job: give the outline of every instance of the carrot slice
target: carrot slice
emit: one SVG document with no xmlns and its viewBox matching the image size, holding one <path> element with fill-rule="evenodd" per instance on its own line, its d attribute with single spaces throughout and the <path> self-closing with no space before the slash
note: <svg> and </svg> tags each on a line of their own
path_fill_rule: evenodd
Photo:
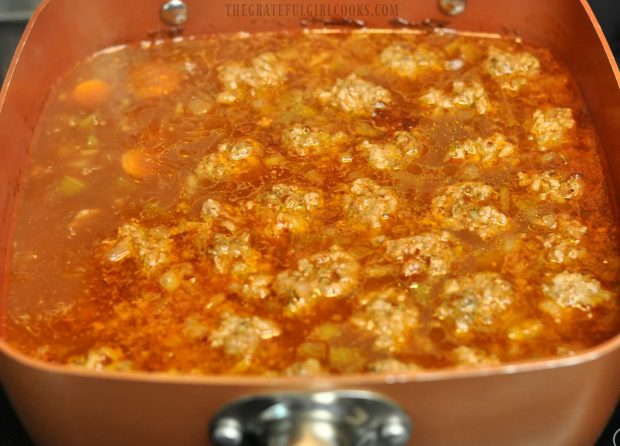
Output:
<svg viewBox="0 0 620 446">
<path fill-rule="evenodd" d="M 138 149 L 131 149 L 122 154 L 121 159 L 121 164 L 125 172 L 136 178 L 143 178 L 152 175 L 156 173 L 156 161 L 153 156 L 142 150 Z"/>
<path fill-rule="evenodd" d="M 176 89 L 180 81 L 180 73 L 172 67 L 161 63 L 151 63 L 135 67 L 130 73 L 133 94 L 141 98 L 153 98 L 168 95 Z"/>
<path fill-rule="evenodd" d="M 111 91 L 111 87 L 107 82 L 100 79 L 91 79 L 79 83 L 74 89 L 72 93 L 72 97 L 75 102 L 81 106 L 87 108 L 92 108 L 104 102 L 109 98 Z"/>
</svg>

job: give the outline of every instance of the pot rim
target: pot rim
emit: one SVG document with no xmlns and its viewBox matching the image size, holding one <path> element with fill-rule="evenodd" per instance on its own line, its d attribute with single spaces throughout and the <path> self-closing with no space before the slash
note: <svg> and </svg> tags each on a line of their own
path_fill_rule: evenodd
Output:
<svg viewBox="0 0 620 446">
<path fill-rule="evenodd" d="M 0 360 L 8 360 L 43 373 L 79 378 L 97 379 L 117 381 L 193 385 L 288 387 L 325 387 L 427 382 L 477 378 L 489 376 L 499 376 L 561 368 L 586 364 L 620 351 L 620 333 L 597 345 L 570 356 L 525 360 L 507 363 L 468 368 L 453 368 L 402 372 L 366 373 L 304 377 L 249 375 L 196 375 L 182 374 L 174 375 L 163 372 L 154 372 L 134 371 L 130 372 L 110 371 L 94 371 L 79 367 L 55 364 L 36 359 L 22 353 L 8 342 L 6 338 L 4 315 L 0 314 Z M 20 56 L 40 15 L 52 0 L 43 0 L 32 15 L 23 33 L 0 91 L 0 115 Z M 610 47 L 596 18 L 587 0 L 579 0 L 593 25 L 606 54 L 618 86 L 620 89 L 620 71 Z M 8 311 L 6 296 L 0 296 L 0 310 Z M 9 272 L 9 261 L 4 272 L 6 277 Z M 8 292 L 5 282 L 4 295 Z"/>
</svg>

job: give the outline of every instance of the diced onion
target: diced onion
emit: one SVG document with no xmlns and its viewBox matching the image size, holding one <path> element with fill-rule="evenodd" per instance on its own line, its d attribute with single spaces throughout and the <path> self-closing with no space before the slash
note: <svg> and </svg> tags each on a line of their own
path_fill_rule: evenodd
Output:
<svg viewBox="0 0 620 446">
<path fill-rule="evenodd" d="M 303 357 L 312 358 L 322 359 L 326 357 L 327 353 L 327 348 L 325 344 L 321 342 L 304 342 L 298 347 L 297 351 L 298 355 Z"/>
<path fill-rule="evenodd" d="M 209 112 L 213 108 L 214 104 L 212 100 L 202 97 L 198 96 L 191 99 L 188 104 L 187 107 L 192 114 L 197 115 L 203 115 Z"/>
<path fill-rule="evenodd" d="M 366 358 L 361 349 L 341 347 L 331 347 L 329 357 L 330 366 L 337 370 L 347 372 L 353 372 L 361 370 L 364 368 L 366 362 Z"/>
<path fill-rule="evenodd" d="M 478 167 L 474 164 L 467 164 L 463 166 L 463 167 L 460 175 L 462 179 L 467 180 L 473 180 L 478 179 L 480 175 L 480 171 Z"/>
<path fill-rule="evenodd" d="M 119 262 L 127 258 L 131 255 L 131 251 L 127 241 L 122 240 L 109 250 L 106 255 L 107 259 L 111 262 Z"/>
<path fill-rule="evenodd" d="M 324 341 L 329 341 L 329 340 L 338 336 L 341 334 L 341 330 L 339 326 L 335 324 L 331 323 L 326 323 L 317 327 L 314 332 L 318 338 Z"/>
<path fill-rule="evenodd" d="M 67 196 L 74 195 L 82 191 L 87 185 L 81 180 L 72 176 L 65 176 L 61 181 L 58 187 L 58 189 L 62 194 Z"/>
<path fill-rule="evenodd" d="M 181 279 L 176 271 L 172 270 L 169 270 L 161 276 L 159 281 L 161 286 L 167 291 L 171 292 L 175 290 L 179 287 L 181 283 Z"/>
</svg>

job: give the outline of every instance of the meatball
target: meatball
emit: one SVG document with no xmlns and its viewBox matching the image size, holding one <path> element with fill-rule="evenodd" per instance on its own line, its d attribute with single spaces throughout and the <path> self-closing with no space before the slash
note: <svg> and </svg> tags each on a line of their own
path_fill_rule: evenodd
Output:
<svg viewBox="0 0 620 446">
<path fill-rule="evenodd" d="M 495 165 L 502 159 L 511 156 L 515 150 L 515 145 L 510 142 L 501 134 L 496 133 L 491 136 L 486 138 L 481 138 L 469 139 L 450 145 L 444 160 L 466 160 L 476 162 L 488 167 Z"/>
<path fill-rule="evenodd" d="M 575 173 L 567 177 L 562 178 L 556 171 L 549 170 L 541 173 L 530 173 L 518 172 L 518 182 L 519 186 L 528 188 L 541 201 L 549 201 L 561 204 L 567 201 L 580 198 L 584 192 L 585 185 L 581 174 Z"/>
<path fill-rule="evenodd" d="M 514 52 L 503 51 L 495 47 L 489 49 L 488 57 L 485 62 L 485 69 L 492 77 L 500 77 L 514 74 L 531 76 L 539 74 L 540 69 L 540 62 L 535 56 L 527 52 Z"/>
<path fill-rule="evenodd" d="M 547 233 L 538 237 L 546 254 L 548 259 L 552 262 L 562 264 L 579 258 L 584 254 L 584 250 L 581 246 L 581 242 L 584 236 L 587 232 L 587 227 L 583 225 L 577 220 L 566 214 L 561 214 L 557 216 L 551 214 L 543 217 L 535 221 L 534 225 L 549 231 Z"/>
<path fill-rule="evenodd" d="M 152 228 L 148 228 L 135 223 L 122 225 L 118 230 L 118 237 L 113 247 L 106 254 L 107 258 L 112 262 L 119 262 L 129 258 L 135 259 L 143 273 L 148 276 L 159 270 L 163 266 L 169 264 L 174 246 L 171 237 L 171 233 L 168 228 L 159 226 Z"/>
<path fill-rule="evenodd" d="M 296 124 L 283 132 L 282 137 L 282 143 L 288 152 L 294 155 L 301 156 L 317 155 L 329 153 L 342 147 L 347 142 L 347 137 L 345 133 L 339 132 L 331 134 L 323 129 Z"/>
<path fill-rule="evenodd" d="M 587 232 L 587 228 L 576 219 L 565 213 L 559 214 L 547 214 L 537 219 L 532 223 L 538 228 L 562 232 L 574 238 L 581 238 L 581 236 Z"/>
<path fill-rule="evenodd" d="M 249 233 L 231 234 L 216 233 L 207 251 L 213 261 L 216 271 L 220 274 L 229 274 L 228 290 L 250 300 L 264 299 L 272 294 L 271 287 L 274 278 L 270 272 L 269 265 L 261 261 L 261 254 L 251 246 Z"/>
<path fill-rule="evenodd" d="M 480 83 L 475 81 L 469 84 L 462 81 L 454 81 L 452 85 L 452 95 L 438 89 L 432 88 L 424 95 L 420 99 L 422 103 L 430 106 L 434 106 L 438 109 L 443 109 L 447 110 L 456 109 L 472 109 L 478 114 L 483 115 L 489 110 L 489 101 L 486 93 L 483 87 Z"/>
<path fill-rule="evenodd" d="M 395 240 L 386 241 L 386 256 L 389 260 L 397 262 L 402 265 L 402 274 L 407 277 L 423 274 L 431 276 L 440 276 L 448 274 L 462 252 L 462 246 L 455 237 L 446 231 L 434 231 Z"/>
<path fill-rule="evenodd" d="M 425 71 L 438 70 L 442 70 L 442 65 L 440 62 L 440 58 L 436 52 L 430 49 L 423 47 L 417 47 L 415 51 L 412 51 L 399 44 L 394 44 L 385 48 L 380 55 L 380 63 L 385 67 L 403 77 L 413 77 Z"/>
<path fill-rule="evenodd" d="M 277 324 L 272 321 L 254 316 L 250 317 L 240 316 L 230 313 L 225 313 L 222 317 L 219 326 L 209 334 L 209 343 L 212 347 L 219 348 L 223 348 L 226 354 L 245 359 L 250 359 L 258 348 L 262 340 L 267 340 L 281 335 L 281 330 Z"/>
<path fill-rule="evenodd" d="M 583 225 L 576 219 L 566 214 L 547 214 L 532 221 L 529 228 L 533 233 L 527 232 L 519 234 L 514 238 L 510 236 L 505 240 L 504 249 L 506 253 L 504 257 L 502 269 L 524 279 L 534 281 L 539 279 L 539 273 L 541 269 L 549 269 L 556 270 L 559 265 L 575 265 L 586 253 L 584 242 L 587 227 Z"/>
<path fill-rule="evenodd" d="M 287 310 L 292 313 L 298 313 L 310 308 L 319 301 L 323 299 L 342 298 L 350 296 L 358 287 L 360 271 L 360 267 L 356 259 L 337 246 L 332 246 L 329 251 L 316 254 L 310 257 L 299 260 L 297 270 L 285 270 L 277 275 L 273 285 L 274 292 L 290 299 Z"/>
<path fill-rule="evenodd" d="M 119 348 L 104 346 L 102 347 L 90 349 L 85 355 L 77 356 L 70 359 L 69 364 L 80 366 L 95 371 L 109 370 L 124 372 L 133 370 L 134 367 L 132 362 L 126 359 L 124 353 Z"/>
<path fill-rule="evenodd" d="M 344 79 L 338 79 L 333 87 L 329 90 L 322 91 L 318 92 L 317 97 L 322 104 L 340 108 L 342 110 L 353 115 L 366 116 L 373 115 L 377 109 L 381 109 L 390 104 L 392 99 L 390 91 L 382 87 L 365 80 L 353 73 Z"/>
<path fill-rule="evenodd" d="M 564 234 L 551 233 L 543 237 L 542 242 L 548 257 L 553 263 L 567 263 L 568 261 L 577 259 L 583 256 L 584 250 L 579 246 L 581 243 L 581 239 L 569 237 Z"/>
<path fill-rule="evenodd" d="M 230 204 L 223 204 L 210 198 L 203 202 L 200 214 L 202 220 L 206 223 L 215 228 L 223 229 L 231 233 L 237 231 L 237 227 L 241 219 L 240 211 L 238 207 Z"/>
<path fill-rule="evenodd" d="M 431 206 L 431 212 L 434 218 L 440 222 L 446 228 L 454 230 L 469 230 L 484 239 L 490 238 L 508 229 L 509 225 L 509 220 L 507 216 L 499 211 L 493 204 L 498 202 L 500 196 L 491 186 L 478 182 L 462 182 L 447 187 L 444 192 L 433 199 Z"/>
<path fill-rule="evenodd" d="M 230 290 L 237 293 L 243 297 L 248 299 L 255 300 L 264 299 L 271 295 L 271 285 L 275 277 L 271 274 L 265 273 L 257 273 L 255 274 L 251 274 L 245 277 L 240 285 L 235 283 L 231 284 Z"/>
<path fill-rule="evenodd" d="M 224 87 L 224 91 L 217 96 L 217 102 L 225 104 L 233 103 L 243 96 L 243 87 L 248 88 L 252 91 L 266 87 L 275 86 L 282 83 L 286 80 L 288 69 L 273 53 L 268 52 L 260 55 L 254 58 L 249 66 L 245 64 L 237 62 L 233 62 L 222 66 L 218 68 L 219 79 Z"/>
<path fill-rule="evenodd" d="M 361 307 L 352 316 L 351 323 L 357 327 L 372 334 L 375 338 L 374 343 L 375 348 L 381 351 L 397 351 L 406 346 L 407 339 L 412 331 L 418 324 L 419 312 L 408 297 L 406 291 L 396 288 L 389 288 L 385 290 L 369 293 L 360 298 Z"/>
<path fill-rule="evenodd" d="M 439 300 L 440 304 L 435 311 L 434 316 L 449 330 L 457 336 L 463 336 L 478 333 L 492 333 L 498 330 L 503 317 L 507 314 L 509 309 L 513 303 L 514 295 L 512 285 L 497 273 L 491 272 L 481 272 L 454 279 L 450 279 L 445 282 L 442 293 Z"/>
<path fill-rule="evenodd" d="M 395 214 L 398 207 L 398 197 L 394 191 L 388 187 L 380 186 L 370 179 L 365 178 L 361 178 L 354 181 L 349 193 L 344 196 L 344 210 L 347 217 L 355 226 L 360 226 L 365 229 L 379 230 L 385 222 Z"/>
<path fill-rule="evenodd" d="M 230 235 L 218 233 L 213 237 L 213 241 L 208 251 L 212 258 L 216 269 L 221 274 L 226 274 L 241 275 L 254 272 L 259 258 L 259 253 L 250 246 L 250 237 L 249 233 L 243 233 L 239 235 Z"/>
<path fill-rule="evenodd" d="M 545 151 L 561 144 L 566 141 L 566 132 L 575 126 L 575 122 L 572 115 L 572 110 L 568 108 L 549 108 L 545 109 L 539 109 L 534 112 L 533 119 L 533 123 L 531 129 L 531 136 L 536 142 L 540 151 Z"/>
<path fill-rule="evenodd" d="M 281 184 L 276 184 L 268 191 L 263 194 L 257 201 L 258 206 L 255 206 L 260 219 L 266 222 L 266 226 L 269 234 L 277 236 L 284 231 L 289 231 L 293 233 L 300 233 L 305 232 L 311 229 L 312 220 L 315 216 L 317 211 L 323 207 L 323 193 L 319 190 L 314 190 L 293 185 Z"/>
<path fill-rule="evenodd" d="M 218 182 L 236 178 L 255 169 L 261 165 L 262 145 L 256 141 L 247 138 L 239 140 L 227 142 L 218 145 L 216 151 L 206 156 L 200 160 L 194 171 L 195 175 L 200 179 Z"/>
<path fill-rule="evenodd" d="M 503 51 L 492 46 L 484 65 L 486 72 L 496 79 L 502 88 L 513 91 L 519 91 L 521 87 L 527 83 L 529 79 L 539 74 L 540 70 L 540 62 L 535 56 L 527 52 L 513 52 Z"/>
<path fill-rule="evenodd" d="M 589 312 L 596 307 L 612 300 L 615 297 L 613 293 L 603 288 L 598 280 L 586 274 L 566 272 L 561 272 L 553 277 L 549 283 L 543 284 L 542 290 L 545 298 L 540 305 L 541 310 L 544 311 L 557 319 L 561 319 L 567 310 L 578 310 L 584 312 Z"/>
<path fill-rule="evenodd" d="M 384 143 L 370 142 L 367 139 L 358 145 L 357 149 L 365 154 L 371 167 L 380 170 L 399 170 L 405 167 L 422 154 L 422 145 L 418 137 L 411 132 L 407 131 L 396 131 L 389 142 Z"/>
<path fill-rule="evenodd" d="M 175 237 L 189 234 L 195 247 L 202 247 L 202 242 L 210 240 L 212 236 L 212 225 L 208 222 L 181 220 L 177 225 L 168 227 L 162 226 L 146 227 L 137 223 L 131 223 L 123 225 L 117 230 L 117 238 L 113 240 L 106 240 L 101 244 L 104 246 L 106 259 L 112 263 L 121 262 L 127 259 L 134 259 L 143 275 L 150 277 L 159 272 L 165 267 L 178 260 L 178 249 L 175 253 Z"/>
</svg>

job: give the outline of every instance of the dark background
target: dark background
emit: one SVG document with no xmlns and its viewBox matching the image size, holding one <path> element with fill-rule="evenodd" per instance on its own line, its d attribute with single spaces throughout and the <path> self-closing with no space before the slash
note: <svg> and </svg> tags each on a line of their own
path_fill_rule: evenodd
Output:
<svg viewBox="0 0 620 446">
<path fill-rule="evenodd" d="M 3 17 L 2 12 L 2 6 L 11 3 L 11 0 L 0 0 L 0 81 L 1 81 L 10 61 L 14 49 L 18 41 L 24 26 L 24 22 L 20 16 L 24 13 L 24 9 L 15 8 Z M 605 33 L 617 60 L 620 60 L 620 0 L 589 0 Z M 12 409 L 8 400 L 0 386 L 0 446 L 33 446 Z M 612 439 L 614 432 L 620 428 L 620 404 L 595 446 L 613 446 Z M 37 3 L 37 0 L 27 0 L 23 3 L 32 5 Z"/>
</svg>

